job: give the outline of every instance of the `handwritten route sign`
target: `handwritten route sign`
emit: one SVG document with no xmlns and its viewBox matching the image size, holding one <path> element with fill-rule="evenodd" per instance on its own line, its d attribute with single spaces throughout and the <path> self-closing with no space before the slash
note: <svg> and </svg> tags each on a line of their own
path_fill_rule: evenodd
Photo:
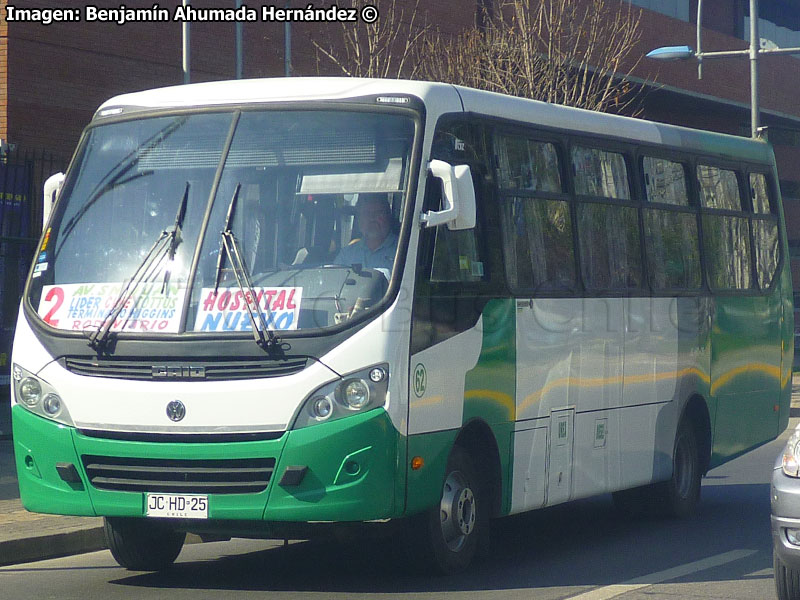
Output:
<svg viewBox="0 0 800 600">
<path fill-rule="evenodd" d="M 123 285 L 122 283 L 86 283 L 44 286 L 40 303 L 38 309 L 38 313 L 46 323 L 55 328 L 78 331 L 97 328 L 111 311 Z M 162 284 L 141 284 L 111 326 L 111 331 L 175 333 L 179 331 L 186 290 L 172 284 L 162 294 Z"/>
<path fill-rule="evenodd" d="M 220 289 L 215 292 L 213 288 L 203 288 L 195 322 L 194 330 L 202 332 L 231 331 L 252 331 L 252 326 L 246 303 L 250 302 L 252 310 L 261 312 L 269 330 L 297 330 L 302 295 L 302 287 L 254 287 L 255 298 L 248 292 L 238 290 Z"/>
</svg>

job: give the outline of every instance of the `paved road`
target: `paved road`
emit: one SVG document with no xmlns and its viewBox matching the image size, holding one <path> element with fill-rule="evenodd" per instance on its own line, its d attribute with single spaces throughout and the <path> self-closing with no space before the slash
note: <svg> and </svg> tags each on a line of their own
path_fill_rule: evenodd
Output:
<svg viewBox="0 0 800 600">
<path fill-rule="evenodd" d="M 119 598 L 250 598 L 270 591 L 270 598 L 397 598 L 399 594 L 421 598 L 477 598 L 607 600 L 656 600 L 698 598 L 765 600 L 774 598 L 769 527 L 769 481 L 771 466 L 789 431 L 781 439 L 712 472 L 704 482 L 702 509 L 696 517 L 683 521 L 631 520 L 616 514 L 607 496 L 506 519 L 495 523 L 491 557 L 463 576 L 429 579 L 397 567 L 389 541 L 328 544 L 302 542 L 283 547 L 280 543 L 242 540 L 186 546 L 176 566 L 164 574 L 131 573 L 116 566 L 108 551 L 0 569 L 0 595 L 4 598 L 112 599 Z"/>
</svg>

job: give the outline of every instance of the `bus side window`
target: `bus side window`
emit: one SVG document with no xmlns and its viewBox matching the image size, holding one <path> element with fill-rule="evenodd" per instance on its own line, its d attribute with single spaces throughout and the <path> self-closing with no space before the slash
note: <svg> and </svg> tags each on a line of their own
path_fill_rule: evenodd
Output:
<svg viewBox="0 0 800 600">
<path fill-rule="evenodd" d="M 457 121 L 440 125 L 435 135 L 431 158 L 446 161 L 453 165 L 466 164 L 470 166 L 475 186 L 477 209 L 476 227 L 470 230 L 452 231 L 445 225 L 421 230 L 411 336 L 411 348 L 414 353 L 443 341 L 474 326 L 480 317 L 485 302 L 480 298 L 492 289 L 489 280 L 491 274 L 484 261 L 491 251 L 482 237 L 485 225 L 484 203 L 488 186 L 482 183 L 487 171 L 487 160 L 483 138 L 486 133 L 480 124 Z M 427 179 L 422 210 L 440 210 L 442 202 L 442 181 L 429 175 Z"/>
<path fill-rule="evenodd" d="M 702 285 L 701 268 L 697 219 L 695 213 L 665 210 L 656 208 L 645 208 L 644 213 L 644 231 L 648 269 L 651 286 L 656 293 L 680 289 L 698 291 Z"/>
<path fill-rule="evenodd" d="M 483 281 L 486 277 L 484 256 L 479 242 L 482 234 L 481 216 L 481 197 L 482 187 L 479 180 L 486 161 L 482 134 L 480 128 L 466 122 L 452 122 L 437 129 L 433 143 L 431 158 L 442 160 L 454 165 L 469 164 L 472 170 L 475 187 L 478 215 L 475 229 L 454 231 L 445 226 L 437 227 L 433 233 L 435 238 L 430 278 L 431 282 L 457 282 L 466 283 Z M 429 176 L 426 189 L 426 210 L 443 210 L 441 183 Z"/>
<path fill-rule="evenodd" d="M 500 187 L 504 189 L 546 193 L 559 193 L 563 191 L 558 154 L 553 143 L 541 142 L 517 136 L 507 135 L 499 135 L 496 140 L 495 145 L 498 163 Z"/>
<path fill-rule="evenodd" d="M 737 178 L 735 171 L 718 168 L 713 166 L 697 165 L 697 176 L 700 186 L 700 193 L 701 205 L 705 208 L 724 210 L 741 211 L 742 207 Z"/>
<path fill-rule="evenodd" d="M 642 287 L 642 270 L 638 215 L 637 209 L 633 207 L 591 202 L 580 202 L 577 207 L 577 217 L 582 273 L 587 289 L 591 291 L 610 291 L 638 289 Z"/>
<path fill-rule="evenodd" d="M 747 290 L 753 287 L 751 264 L 750 221 L 745 214 L 729 214 L 732 212 L 741 213 L 742 205 L 736 173 L 731 170 L 722 169 L 714 166 L 697 165 L 697 175 L 700 191 L 701 206 L 709 210 L 702 215 L 703 241 L 708 270 L 708 277 L 711 288 L 716 291 Z"/>
<path fill-rule="evenodd" d="M 764 291 L 769 288 L 775 276 L 780 258 L 779 233 L 777 217 L 772 212 L 769 191 L 765 174 L 761 173 L 751 173 L 749 177 L 750 190 L 754 214 L 751 219 L 755 253 L 756 269 L 759 288 Z"/>
<path fill-rule="evenodd" d="M 485 276 L 484 265 L 477 241 L 478 230 L 480 226 L 479 222 L 474 229 L 454 231 L 443 225 L 436 228 L 431 273 L 431 282 L 472 282 L 481 281 Z M 436 211 L 444 208 L 442 204 L 441 182 L 431 177 L 428 181 L 428 189 L 432 195 L 431 204 Z"/>
<path fill-rule="evenodd" d="M 575 187 L 575 194 L 583 196 L 591 196 L 627 200 L 631 198 L 624 156 L 620 153 L 607 151 L 603 149 L 574 146 L 571 153 Z"/>
<path fill-rule="evenodd" d="M 766 177 L 763 173 L 751 173 L 749 176 L 750 190 L 754 213 L 768 215 L 772 213 L 770 200 Z"/>
<path fill-rule="evenodd" d="M 642 160 L 642 169 L 647 201 L 651 203 L 658 203 L 679 206 L 689 206 L 685 168 L 683 164 L 656 157 L 645 156 Z"/>
<path fill-rule="evenodd" d="M 501 225 L 504 254 L 509 283 L 513 291 L 525 295 L 540 292 L 573 292 L 576 287 L 576 278 L 570 205 L 564 192 L 561 165 L 555 144 L 516 135 L 501 133 L 496 136 L 494 145 L 498 171 L 498 180 L 501 191 Z"/>
<path fill-rule="evenodd" d="M 594 292 L 614 292 L 641 289 L 643 285 L 643 274 L 638 209 L 633 206 L 622 204 L 613 200 L 630 202 L 631 196 L 626 161 L 623 154 L 596 148 L 572 146 L 571 155 L 576 195 L 612 200 L 579 199 L 576 209 L 578 236 L 580 251 L 581 271 L 587 290 Z"/>
<path fill-rule="evenodd" d="M 646 207 L 643 212 L 644 230 L 648 271 L 652 289 L 657 293 L 679 290 L 699 290 L 702 286 L 702 273 L 699 249 L 698 225 L 695 210 L 690 208 L 684 164 L 660 158 L 647 156 L 641 160 L 646 202 L 670 206 L 657 207 Z"/>
<path fill-rule="evenodd" d="M 713 290 L 718 291 L 751 289 L 752 285 L 751 268 L 751 252 L 749 236 L 749 222 L 747 218 L 730 216 L 705 214 L 703 218 L 703 232 L 705 253 L 709 271 L 709 282 Z"/>
<path fill-rule="evenodd" d="M 513 290 L 523 292 L 562 292 L 575 290 L 576 280 L 571 217 L 568 202 L 561 200 L 511 197 L 503 199 L 501 207 L 503 238 L 509 282 Z"/>
</svg>

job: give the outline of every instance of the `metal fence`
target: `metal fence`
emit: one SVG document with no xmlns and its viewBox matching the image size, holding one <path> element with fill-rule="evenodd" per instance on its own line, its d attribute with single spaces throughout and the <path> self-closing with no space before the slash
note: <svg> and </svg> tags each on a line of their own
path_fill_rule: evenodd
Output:
<svg viewBox="0 0 800 600">
<path fill-rule="evenodd" d="M 0 154 L 0 389 L 9 383 L 10 351 L 19 303 L 25 278 L 42 229 L 43 187 L 44 181 L 52 174 L 66 168 L 66 161 L 46 151 L 18 149 Z"/>
</svg>

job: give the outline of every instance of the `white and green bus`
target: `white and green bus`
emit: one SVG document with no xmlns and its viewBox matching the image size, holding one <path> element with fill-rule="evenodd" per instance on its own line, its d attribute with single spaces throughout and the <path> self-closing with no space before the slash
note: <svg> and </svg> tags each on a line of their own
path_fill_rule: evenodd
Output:
<svg viewBox="0 0 800 600">
<path fill-rule="evenodd" d="M 45 195 L 57 196 L 25 287 L 13 351 L 13 436 L 22 502 L 29 511 L 104 517 L 108 545 L 121 566 L 156 571 L 175 561 L 188 531 L 211 537 L 306 538 L 361 524 L 396 526 L 421 563 L 445 573 L 464 569 L 484 543 L 493 518 L 610 492 L 622 508 L 676 515 L 691 513 L 699 499 L 701 477 L 710 469 L 776 437 L 788 425 L 793 342 L 793 308 L 787 245 L 773 153 L 768 143 L 540 103 L 440 83 L 301 78 L 204 83 L 117 96 L 101 106 L 83 135 L 67 173 L 50 178 Z"/>
</svg>

